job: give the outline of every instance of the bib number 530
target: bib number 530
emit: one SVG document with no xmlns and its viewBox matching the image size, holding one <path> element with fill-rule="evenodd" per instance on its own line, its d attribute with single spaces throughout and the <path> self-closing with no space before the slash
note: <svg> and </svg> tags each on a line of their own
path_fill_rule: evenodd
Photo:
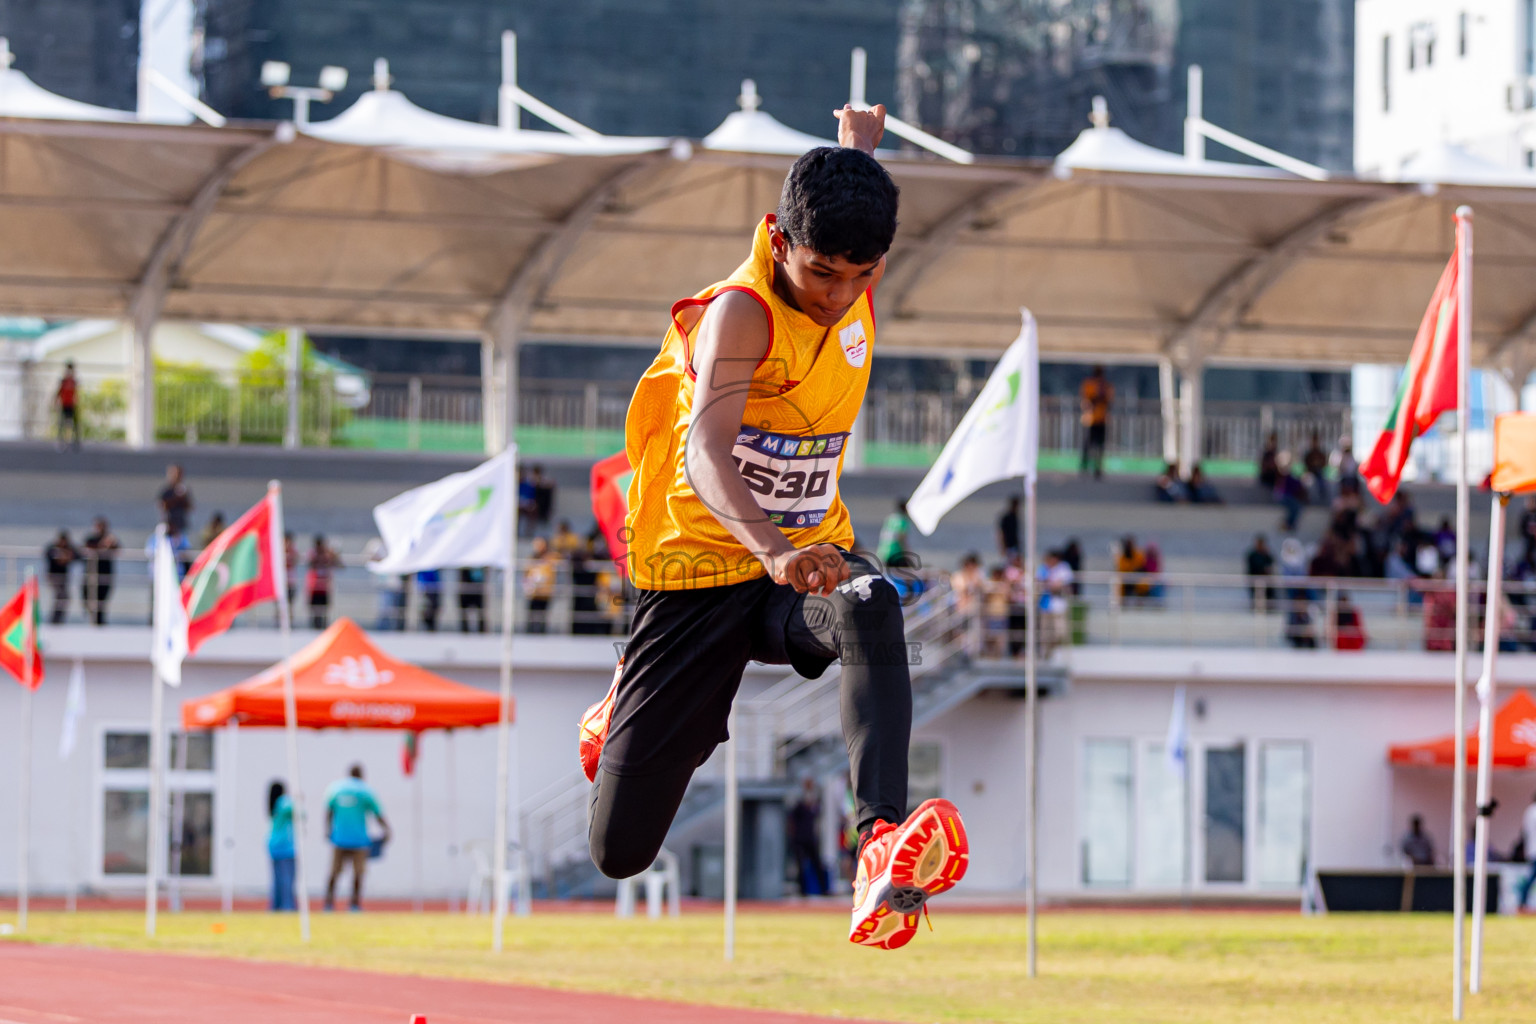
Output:
<svg viewBox="0 0 1536 1024">
<path fill-rule="evenodd" d="M 815 470 L 808 473 L 800 470 L 777 471 L 771 467 L 732 456 L 750 489 L 761 495 L 785 499 L 816 498 L 827 495 L 830 470 Z"/>
</svg>

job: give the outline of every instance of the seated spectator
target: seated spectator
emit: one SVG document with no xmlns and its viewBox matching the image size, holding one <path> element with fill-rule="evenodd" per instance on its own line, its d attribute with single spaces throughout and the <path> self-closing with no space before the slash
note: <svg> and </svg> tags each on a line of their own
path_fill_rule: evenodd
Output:
<svg viewBox="0 0 1536 1024">
<path fill-rule="evenodd" d="M 584 543 L 581 537 L 573 531 L 568 520 L 561 520 L 558 524 L 550 545 L 554 553 L 562 559 L 569 559 L 573 553 L 584 548 Z"/>
<path fill-rule="evenodd" d="M 1008 586 L 1008 614 L 1007 627 L 1009 656 L 1017 658 L 1024 652 L 1027 638 L 1026 631 L 1030 626 L 1032 611 L 1030 607 L 1026 573 L 1023 565 L 1022 556 L 1016 556 L 1005 569 L 1004 576 Z"/>
<path fill-rule="evenodd" d="M 1056 647 L 1067 643 L 1070 637 L 1069 628 L 1070 596 L 1074 577 L 1071 567 L 1067 565 L 1059 551 L 1048 551 L 1040 571 L 1042 590 L 1039 608 L 1042 613 L 1042 630 L 1040 636 L 1043 654 L 1047 654 Z"/>
<path fill-rule="evenodd" d="M 199 549 L 205 549 L 210 546 L 225 529 L 225 520 L 222 511 L 215 511 L 210 518 L 199 537 Z"/>
<path fill-rule="evenodd" d="M 1276 433 L 1271 432 L 1266 439 L 1259 461 L 1257 481 L 1262 488 L 1273 490 L 1278 481 L 1280 473 L 1278 464 L 1279 454 L 1278 437 Z"/>
<path fill-rule="evenodd" d="M 1146 555 L 1137 547 L 1134 536 L 1127 535 L 1120 542 L 1116 556 L 1116 572 L 1122 575 L 1122 579 L 1116 581 L 1115 588 L 1116 594 L 1129 598 L 1146 598 L 1150 593 L 1150 588 L 1147 582 L 1139 580 L 1132 582 L 1124 580 L 1124 576 L 1142 574 L 1146 568 Z"/>
<path fill-rule="evenodd" d="M 1358 462 L 1353 454 L 1352 439 L 1347 435 L 1341 438 L 1330 460 L 1331 465 L 1335 472 L 1340 493 L 1349 491 L 1358 497 L 1360 485 Z"/>
<path fill-rule="evenodd" d="M 1081 593 L 1081 584 L 1076 577 L 1082 572 L 1083 558 L 1080 542 L 1075 538 L 1070 538 L 1062 550 L 1063 561 L 1072 569 L 1074 576 L 1072 587 L 1072 592 L 1075 597 Z"/>
<path fill-rule="evenodd" d="M 1455 649 L 1456 600 L 1454 588 L 1447 586 L 1443 570 L 1437 570 L 1433 577 L 1415 583 L 1423 590 L 1424 649 L 1428 651 L 1451 651 Z"/>
<path fill-rule="evenodd" d="M 1168 463 L 1161 474 L 1157 477 L 1154 483 L 1154 496 L 1157 501 L 1167 503 L 1177 503 L 1189 500 L 1188 492 L 1179 474 L 1176 464 Z"/>
<path fill-rule="evenodd" d="M 1440 557 L 1441 563 L 1448 565 L 1454 561 L 1456 555 L 1457 541 L 1455 530 L 1450 517 L 1442 517 L 1440 523 L 1433 536 L 1432 542 Z"/>
<path fill-rule="evenodd" d="M 963 558 L 959 569 L 950 576 L 950 587 L 955 596 L 956 611 L 963 617 L 968 618 L 981 610 L 982 595 L 985 581 L 982 573 L 979 556 L 973 552 Z"/>
<path fill-rule="evenodd" d="M 554 592 L 560 556 L 551 550 L 547 541 L 541 537 L 535 537 L 532 542 L 530 563 L 524 574 L 523 587 L 528 599 L 527 631 L 531 634 L 544 634 L 548 632 L 548 612 Z"/>
<path fill-rule="evenodd" d="M 1313 431 L 1310 446 L 1304 454 L 1302 462 L 1306 482 L 1313 493 L 1315 502 L 1325 506 L 1329 501 L 1326 471 L 1330 461 L 1328 453 L 1321 447 L 1320 432 Z"/>
<path fill-rule="evenodd" d="M 1424 830 L 1422 816 L 1416 814 L 1411 817 L 1409 831 L 1400 842 L 1399 850 L 1413 867 L 1433 867 L 1435 863 L 1434 843 Z"/>
<path fill-rule="evenodd" d="M 1274 572 L 1275 560 L 1268 548 L 1266 535 L 1259 534 L 1254 537 L 1253 545 L 1245 555 L 1245 571 L 1250 580 L 1248 589 L 1251 610 L 1259 608 L 1259 596 L 1262 592 L 1266 609 L 1274 607 L 1276 592 L 1274 587 L 1265 585 L 1262 588 L 1251 581 L 1270 578 Z"/>
<path fill-rule="evenodd" d="M 989 657 L 1001 657 L 1005 638 L 1009 624 L 1009 590 L 1004 567 L 998 566 L 989 571 L 983 594 L 983 609 L 985 630 L 983 653 Z"/>
<path fill-rule="evenodd" d="M 1318 645 L 1314 632 L 1309 600 L 1305 590 L 1293 590 L 1289 592 L 1284 630 L 1285 637 L 1290 646 L 1299 649 L 1315 649 Z"/>
<path fill-rule="evenodd" d="M 1420 578 L 1411 564 L 1414 557 L 1410 543 L 1405 540 L 1399 540 L 1388 554 L 1384 562 L 1383 575 L 1386 579 L 1404 581 Z"/>
<path fill-rule="evenodd" d="M 1335 615 L 1335 650 L 1363 650 L 1367 643 L 1367 638 L 1363 625 L 1363 619 L 1347 593 L 1340 592 L 1338 596 Z"/>
<path fill-rule="evenodd" d="M 1160 551 L 1157 545 L 1149 543 L 1145 548 L 1143 572 L 1149 578 L 1146 583 L 1148 598 L 1153 601 L 1161 601 L 1164 595 L 1164 587 L 1160 578 L 1161 566 L 1161 560 Z"/>
<path fill-rule="evenodd" d="M 1201 466 L 1197 462 L 1192 469 L 1186 487 L 1189 501 L 1194 503 L 1213 504 L 1223 504 L 1219 494 L 1209 482 L 1205 475 Z"/>
</svg>

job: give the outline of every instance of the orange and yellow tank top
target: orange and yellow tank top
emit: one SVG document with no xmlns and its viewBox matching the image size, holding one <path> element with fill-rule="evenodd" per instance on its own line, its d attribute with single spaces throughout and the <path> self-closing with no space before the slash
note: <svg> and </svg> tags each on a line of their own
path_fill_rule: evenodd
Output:
<svg viewBox="0 0 1536 1024">
<path fill-rule="evenodd" d="M 760 506 L 798 548 L 828 542 L 851 548 L 854 538 L 849 514 L 837 491 L 844 452 L 867 386 L 875 328 L 870 292 L 864 293 L 836 326 L 824 328 L 780 299 L 773 290 L 774 263 L 769 242 L 770 214 L 757 226 L 751 257 L 724 281 L 674 305 L 671 324 L 661 350 L 637 386 L 626 419 L 626 451 L 634 472 L 628 492 L 628 556 L 631 579 L 641 589 L 670 590 L 720 586 L 764 576 L 764 566 L 721 523 L 689 485 L 683 459 L 694 399 L 693 340 L 705 308 L 716 296 L 731 290 L 750 293 L 763 308 L 770 323 L 770 348 L 754 372 L 733 458 Z"/>
</svg>

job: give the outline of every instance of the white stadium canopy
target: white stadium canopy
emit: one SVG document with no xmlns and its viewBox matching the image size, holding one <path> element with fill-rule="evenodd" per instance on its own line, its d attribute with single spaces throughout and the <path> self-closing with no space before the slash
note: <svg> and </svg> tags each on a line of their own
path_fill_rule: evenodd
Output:
<svg viewBox="0 0 1536 1024">
<path fill-rule="evenodd" d="M 292 124 L 162 125 L 90 115 L 47 117 L 48 102 L 0 107 L 1 311 L 9 315 L 126 318 L 139 341 L 133 437 L 146 435 L 150 326 L 160 318 L 482 340 L 504 356 L 520 338 L 659 342 L 670 303 L 725 275 L 744 257 L 751 229 L 773 206 L 793 155 L 823 141 L 791 130 L 748 102 L 702 144 L 500 128 L 457 121 L 421 109 L 388 87 L 368 93 L 344 114 L 296 133 Z M 1047 359 L 1163 362 L 1186 372 L 1221 362 L 1313 367 L 1402 361 L 1452 243 L 1452 209 L 1470 203 L 1478 218 L 1473 359 L 1523 377 L 1536 350 L 1536 190 L 1520 176 L 1445 158 L 1405 169 L 1416 181 L 1310 180 L 1272 169 L 1191 159 L 1137 144 L 1101 119 L 1054 162 L 980 159 L 966 165 L 908 152 L 881 154 L 902 189 L 901 228 L 877 302 L 883 349 L 919 353 L 995 355 L 1016 335 L 1021 304 L 1035 311 Z"/>
</svg>

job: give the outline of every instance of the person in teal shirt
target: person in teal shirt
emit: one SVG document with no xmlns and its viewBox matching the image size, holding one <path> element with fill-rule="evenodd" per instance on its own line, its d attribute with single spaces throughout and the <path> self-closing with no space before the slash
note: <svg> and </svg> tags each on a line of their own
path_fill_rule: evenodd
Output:
<svg viewBox="0 0 1536 1024">
<path fill-rule="evenodd" d="M 268 850 L 272 863 L 273 879 L 270 908 L 274 911 L 287 911 L 296 910 L 294 883 L 295 867 L 293 804 L 281 781 L 273 781 L 269 788 L 269 816 L 271 820 L 268 843 Z"/>
<path fill-rule="evenodd" d="M 363 767 L 354 763 L 347 777 L 332 784 L 326 794 L 327 818 L 327 831 L 333 847 L 333 860 L 326 892 L 325 910 L 333 910 L 336 886 L 344 867 L 351 864 L 353 885 L 350 910 L 359 911 L 364 876 L 372 842 L 367 826 L 370 815 L 377 819 L 383 830 L 382 840 L 387 842 L 391 834 L 391 829 L 373 792 L 363 780 Z"/>
</svg>

